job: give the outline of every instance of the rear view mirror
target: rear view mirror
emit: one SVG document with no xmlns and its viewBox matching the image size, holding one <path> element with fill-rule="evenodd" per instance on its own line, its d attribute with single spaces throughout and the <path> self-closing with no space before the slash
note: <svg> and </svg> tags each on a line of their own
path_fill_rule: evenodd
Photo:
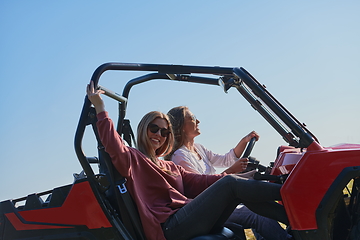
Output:
<svg viewBox="0 0 360 240">
<path fill-rule="evenodd" d="M 218 81 L 219 87 L 220 85 L 226 94 L 230 88 L 234 85 L 235 85 L 235 79 L 231 77 L 220 77 Z"/>
</svg>

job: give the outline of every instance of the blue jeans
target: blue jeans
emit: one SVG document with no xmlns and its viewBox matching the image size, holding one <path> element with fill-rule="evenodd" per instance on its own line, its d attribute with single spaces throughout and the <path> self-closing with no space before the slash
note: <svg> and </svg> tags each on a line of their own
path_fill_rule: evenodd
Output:
<svg viewBox="0 0 360 240">
<path fill-rule="evenodd" d="M 178 210 L 176 213 L 169 217 L 163 225 L 163 229 L 166 239 L 171 240 L 184 240 L 216 231 L 223 227 L 226 221 L 240 202 L 242 203 L 254 212 L 277 220 L 287 224 L 288 222 L 284 207 L 274 202 L 276 200 L 281 200 L 280 191 L 281 185 L 278 184 L 244 179 L 235 175 L 226 175 L 208 188 L 186 205 Z"/>
<path fill-rule="evenodd" d="M 240 225 L 245 229 L 251 228 L 252 229 L 257 240 L 264 240 L 262 239 L 271 240 L 285 240 L 290 238 L 291 236 L 281 227 L 277 221 L 260 215 L 256 214 L 250 210 L 245 206 L 239 205 L 233 212 L 227 220 L 225 225 L 230 227 L 235 224 Z"/>
</svg>

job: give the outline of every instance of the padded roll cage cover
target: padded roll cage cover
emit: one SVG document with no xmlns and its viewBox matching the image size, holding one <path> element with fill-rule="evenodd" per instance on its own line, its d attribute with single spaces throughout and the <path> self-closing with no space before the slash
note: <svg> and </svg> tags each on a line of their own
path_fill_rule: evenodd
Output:
<svg viewBox="0 0 360 240">
<path fill-rule="evenodd" d="M 302 148 L 307 148 L 312 142 L 317 141 L 316 137 L 307 129 L 289 112 L 249 73 L 244 68 L 199 66 L 179 65 L 151 64 L 127 63 L 113 63 L 101 64 L 94 72 L 91 79 L 96 87 L 102 74 L 107 71 L 113 70 L 118 71 L 137 71 L 152 72 L 133 79 L 127 82 L 123 90 L 122 96 L 127 99 L 131 88 L 135 85 L 155 79 L 159 79 L 215 85 L 219 85 L 219 80 L 225 82 L 231 82 L 230 87 L 235 87 L 251 105 L 257 111 L 268 121 L 290 146 Z M 85 155 L 82 149 L 82 141 L 86 126 L 89 125 L 88 114 L 94 114 L 91 110 L 91 103 L 86 95 L 84 103 L 75 135 L 74 144 L 76 154 L 84 171 L 89 178 L 95 180 L 94 173 L 89 163 L 91 159 Z M 119 115 L 117 127 L 117 131 L 122 135 L 122 128 L 126 112 L 126 102 L 123 103 L 119 102 Z M 194 76 L 190 74 L 210 75 L 212 77 Z"/>
</svg>

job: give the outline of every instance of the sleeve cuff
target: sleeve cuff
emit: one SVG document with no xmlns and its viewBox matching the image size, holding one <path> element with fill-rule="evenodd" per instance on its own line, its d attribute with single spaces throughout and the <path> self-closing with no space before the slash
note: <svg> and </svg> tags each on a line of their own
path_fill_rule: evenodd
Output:
<svg viewBox="0 0 360 240">
<path fill-rule="evenodd" d="M 240 159 L 241 159 L 241 155 L 239 158 L 235 155 L 234 148 L 233 148 L 230 150 L 232 158 L 236 161 Z"/>
<path fill-rule="evenodd" d="M 98 121 L 102 120 L 106 118 L 108 118 L 108 112 L 107 111 L 103 111 L 99 113 L 98 112 L 97 117 Z"/>
</svg>

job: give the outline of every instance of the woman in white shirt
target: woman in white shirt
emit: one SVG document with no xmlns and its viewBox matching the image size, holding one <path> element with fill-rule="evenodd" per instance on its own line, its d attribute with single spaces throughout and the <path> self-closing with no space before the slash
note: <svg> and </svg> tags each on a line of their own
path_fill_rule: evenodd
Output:
<svg viewBox="0 0 360 240">
<path fill-rule="evenodd" d="M 246 169 L 248 158 L 240 158 L 248 142 L 254 137 L 258 140 L 259 136 L 254 130 L 241 139 L 239 143 L 226 154 L 217 154 L 207 149 L 203 145 L 194 142 L 195 137 L 200 135 L 199 124 L 200 122 L 191 112 L 188 108 L 184 106 L 172 108 L 168 113 L 168 115 L 172 124 L 175 141 L 172 153 L 166 158 L 171 160 L 175 163 L 183 167 L 188 171 L 203 174 L 215 174 L 215 167 L 227 168 L 224 172 L 230 174 L 242 172 Z M 291 239 L 291 236 L 280 226 L 278 222 L 272 219 L 264 217 L 254 213 L 241 204 L 231 215 L 227 222 L 229 224 L 238 224 L 245 228 L 252 228 L 258 239 L 277 240 L 282 240 Z"/>
</svg>

